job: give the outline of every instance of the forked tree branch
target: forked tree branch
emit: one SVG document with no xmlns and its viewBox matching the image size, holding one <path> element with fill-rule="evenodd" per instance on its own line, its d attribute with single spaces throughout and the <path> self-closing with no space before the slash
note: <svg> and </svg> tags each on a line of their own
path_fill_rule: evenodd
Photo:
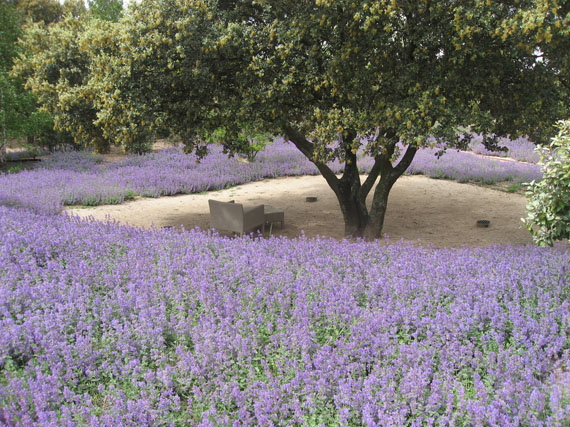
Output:
<svg viewBox="0 0 570 427">
<path fill-rule="evenodd" d="M 331 169 L 323 162 L 314 161 L 313 155 L 314 151 L 314 145 L 310 142 L 296 129 L 292 126 L 285 124 L 283 128 L 285 134 L 294 144 L 318 169 L 334 192 L 338 193 L 339 180 Z"/>
<path fill-rule="evenodd" d="M 417 151 L 417 147 L 410 145 L 406 148 L 406 152 L 403 157 L 398 164 L 393 170 L 396 174 L 396 178 L 402 175 L 407 169 L 410 165 Z"/>
<path fill-rule="evenodd" d="M 381 161 L 380 157 L 376 157 L 375 162 L 368 176 L 362 185 L 360 189 L 358 197 L 359 197 L 360 201 L 364 201 L 368 195 L 374 184 L 381 170 Z"/>
</svg>

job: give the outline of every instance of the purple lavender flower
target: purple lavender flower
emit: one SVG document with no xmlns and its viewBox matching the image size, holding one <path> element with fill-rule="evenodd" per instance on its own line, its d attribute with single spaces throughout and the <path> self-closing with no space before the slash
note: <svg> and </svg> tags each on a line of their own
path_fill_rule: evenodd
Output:
<svg viewBox="0 0 570 427">
<path fill-rule="evenodd" d="M 132 155 L 119 162 L 104 163 L 102 157 L 85 152 L 56 153 L 35 170 L 25 171 L 15 174 L 0 174 L 0 204 L 32 208 L 38 212 L 59 213 L 65 205 L 84 205 L 117 204 L 137 196 L 154 197 L 214 190 L 267 178 L 294 175 L 318 174 L 317 168 L 310 162 L 290 143 L 277 140 L 257 156 L 257 161 L 249 163 L 226 157 L 219 148 L 213 147 L 210 154 L 199 162 L 195 156 L 184 154 L 180 148 L 172 148 L 142 156 Z M 408 172 L 414 174 L 423 174 L 436 178 L 448 178 L 463 182 L 472 181 L 486 183 L 505 181 L 516 184 L 541 179 L 540 166 L 478 157 L 470 153 L 450 151 L 440 159 L 436 158 L 434 150 L 424 149 L 419 151 Z M 370 157 L 359 155 L 360 173 L 367 173 L 371 168 L 373 163 Z M 334 162 L 329 165 L 337 173 L 342 172 L 342 164 Z"/>
<path fill-rule="evenodd" d="M 87 222 L 64 216 L 50 216 L 0 206 L 0 422 L 9 425 L 308 425 L 564 425 L 570 414 L 567 371 L 570 364 L 569 247 L 548 248 L 499 246 L 488 248 L 439 249 L 405 245 L 298 238 L 228 238 L 200 231 L 146 231 L 109 223 Z"/>
<path fill-rule="evenodd" d="M 508 157 L 519 161 L 531 163 L 537 163 L 540 159 L 539 155 L 534 150 L 536 146 L 533 142 L 529 141 L 527 137 L 522 137 L 512 140 L 505 138 L 501 138 L 499 141 L 499 146 L 506 148 L 508 151 L 490 151 L 485 148 L 482 142 L 482 135 L 476 135 L 470 145 L 470 150 L 477 154 L 501 157 Z"/>
</svg>

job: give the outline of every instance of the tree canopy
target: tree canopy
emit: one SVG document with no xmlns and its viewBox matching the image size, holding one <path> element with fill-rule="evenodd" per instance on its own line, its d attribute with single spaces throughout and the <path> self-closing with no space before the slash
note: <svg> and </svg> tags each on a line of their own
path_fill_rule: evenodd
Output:
<svg viewBox="0 0 570 427">
<path fill-rule="evenodd" d="M 109 50 L 114 50 L 117 37 L 114 23 L 100 20 L 79 19 L 68 14 L 62 21 L 48 26 L 41 24 L 30 24 L 21 40 L 22 53 L 14 65 L 14 73 L 27 79 L 25 84 L 36 94 L 43 109 L 53 117 L 56 129 L 70 134 L 78 145 L 93 146 L 100 152 L 108 152 L 111 142 L 104 137 L 101 129 L 97 124 L 96 98 L 105 93 L 94 85 L 93 73 L 97 70 L 96 65 L 102 63 L 98 60 Z"/>
<path fill-rule="evenodd" d="M 66 0 L 63 2 L 56 0 L 15 0 L 13 3 L 17 10 L 18 10 L 23 14 L 26 19 L 37 23 L 42 22 L 47 25 L 61 21 L 65 15 L 69 14 L 75 17 L 78 17 L 86 13 L 85 5 L 82 0 Z"/>
<path fill-rule="evenodd" d="M 332 0 L 299 1 L 249 0 L 145 0 L 133 5 L 120 22 L 114 43 L 118 48 L 94 51 L 90 84 L 97 88 L 95 122 L 105 138 L 134 148 L 142 138 L 161 127 L 171 130 L 181 137 L 189 149 L 203 150 L 204 144 L 218 139 L 229 152 L 239 151 L 252 135 L 267 133 L 287 136 L 317 167 L 338 197 L 344 217 L 346 234 L 376 237 L 381 234 L 390 189 L 410 164 L 418 148 L 428 145 L 450 148 L 466 145 L 471 133 L 482 133 L 487 147 L 495 147 L 497 137 L 527 135 L 537 142 L 547 141 L 554 131 L 552 123 L 568 114 L 568 52 L 569 4 L 555 1 L 521 1 L 386 0 L 372 1 Z M 356 160 L 359 149 L 375 158 L 374 167 L 362 181 Z M 338 178 L 326 165 L 334 157 L 345 163 L 344 174 Z M 370 211 L 365 199 L 377 182 Z"/>
<path fill-rule="evenodd" d="M 27 33 L 28 25 L 46 28 L 60 21 L 66 15 L 77 18 L 85 12 L 85 7 L 81 0 L 67 0 L 63 3 L 53 0 L 27 0 L 9 1 L 1 0 L 0 5 L 0 115 L 2 136 L 3 140 L 0 146 L 0 153 L 4 153 L 6 140 L 15 138 L 21 141 L 23 137 L 27 138 L 28 148 L 34 149 L 37 144 L 51 148 L 60 144 L 69 142 L 68 136 L 53 130 L 54 122 L 48 111 L 38 109 L 37 97 L 30 91 L 25 89 L 23 77 L 12 73 L 12 67 L 20 55 L 24 54 L 22 45 L 17 42 Z M 0 164 L 4 156 L 0 154 Z M 44 49 L 50 46 L 44 44 Z"/>
</svg>

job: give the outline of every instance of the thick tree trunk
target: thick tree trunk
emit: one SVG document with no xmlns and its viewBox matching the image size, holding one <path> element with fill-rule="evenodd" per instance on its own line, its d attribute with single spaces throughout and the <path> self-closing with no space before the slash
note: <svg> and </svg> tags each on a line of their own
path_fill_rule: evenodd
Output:
<svg viewBox="0 0 570 427">
<path fill-rule="evenodd" d="M 342 177 L 338 178 L 327 165 L 314 159 L 314 145 L 292 126 L 283 126 L 286 135 L 307 158 L 315 164 L 335 194 L 339 203 L 345 224 L 345 236 L 361 237 L 369 219 L 368 211 L 366 205 L 366 197 L 371 189 L 379 173 L 379 164 L 374 165 L 365 182 L 361 184 L 356 155 L 350 149 L 351 143 L 356 136 L 355 132 L 350 132 L 344 137 L 343 144 L 345 148 L 345 167 Z"/>
<path fill-rule="evenodd" d="M 338 187 L 335 193 L 342 212 L 345 225 L 345 235 L 354 237 L 361 236 L 364 229 L 369 219 L 368 211 L 364 200 L 359 197 L 362 189 L 359 173 L 356 164 L 356 158 L 354 158 L 354 162 L 346 163 L 344 173 L 338 183 Z"/>
<path fill-rule="evenodd" d="M 361 183 L 356 156 L 350 149 L 351 143 L 356 136 L 355 132 L 350 132 L 343 138 L 343 145 L 345 149 L 345 167 L 342 177 L 338 178 L 327 165 L 314 159 L 314 145 L 293 127 L 287 125 L 283 128 L 286 135 L 307 158 L 315 164 L 335 194 L 339 203 L 342 212 L 345 225 L 345 236 L 350 237 L 364 237 L 373 239 L 381 237 L 389 193 L 393 185 L 409 166 L 416 152 L 416 148 L 409 146 L 404 156 L 397 166 L 393 167 L 391 163 L 391 158 L 394 152 L 396 144 L 395 135 L 392 136 L 393 141 L 385 147 L 385 151 L 375 158 L 375 163 L 364 183 Z M 366 197 L 374 185 L 379 175 L 381 175 L 380 181 L 376 187 L 371 210 L 369 215 L 366 205 Z"/>
<path fill-rule="evenodd" d="M 366 239 L 376 239 L 382 237 L 382 232 L 388 204 L 388 199 L 390 191 L 397 180 L 405 171 L 411 163 L 418 149 L 409 145 L 405 154 L 396 167 L 393 167 L 388 157 L 384 157 L 381 162 L 381 177 L 375 189 L 370 214 L 370 219 L 363 234 Z"/>
<path fill-rule="evenodd" d="M 105 139 L 103 136 L 99 136 L 95 141 L 94 145 L 95 149 L 98 154 L 107 154 L 110 152 L 110 148 L 111 148 L 109 140 Z"/>
<path fill-rule="evenodd" d="M 388 197 L 391 189 L 397 178 L 392 178 L 390 174 L 388 173 L 382 175 L 375 189 L 370 214 L 370 219 L 363 234 L 366 239 L 374 239 L 382 237 L 382 231 L 386 212 L 388 204 Z"/>
</svg>

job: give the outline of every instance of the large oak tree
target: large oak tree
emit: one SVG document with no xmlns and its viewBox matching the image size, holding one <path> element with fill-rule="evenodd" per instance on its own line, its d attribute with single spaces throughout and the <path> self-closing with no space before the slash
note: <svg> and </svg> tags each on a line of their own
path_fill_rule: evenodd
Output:
<svg viewBox="0 0 570 427">
<path fill-rule="evenodd" d="M 347 235 L 373 237 L 381 235 L 390 189 L 411 163 L 419 147 L 438 144 L 446 148 L 463 146 L 469 139 L 456 137 L 466 130 L 492 136 L 484 139 L 489 148 L 496 143 L 495 137 L 528 135 L 536 142 L 546 141 L 554 130 L 551 124 L 568 113 L 568 29 L 570 25 L 569 2 L 545 1 L 481 1 L 425 0 L 421 1 L 297 0 L 142 0 L 125 15 L 119 43 L 121 54 L 105 61 L 114 65 L 99 75 L 101 86 L 110 88 L 99 107 L 100 122 L 108 138 L 129 140 L 129 129 L 165 127 L 174 130 L 192 150 L 217 136 L 229 151 L 237 151 L 248 136 L 261 132 L 285 135 L 317 167 L 339 199 Z M 375 159 L 373 169 L 361 179 L 356 151 L 363 150 Z M 326 164 L 334 157 L 344 162 L 344 173 L 337 177 Z M 366 197 L 375 186 L 371 207 L 366 206 Z"/>
</svg>

